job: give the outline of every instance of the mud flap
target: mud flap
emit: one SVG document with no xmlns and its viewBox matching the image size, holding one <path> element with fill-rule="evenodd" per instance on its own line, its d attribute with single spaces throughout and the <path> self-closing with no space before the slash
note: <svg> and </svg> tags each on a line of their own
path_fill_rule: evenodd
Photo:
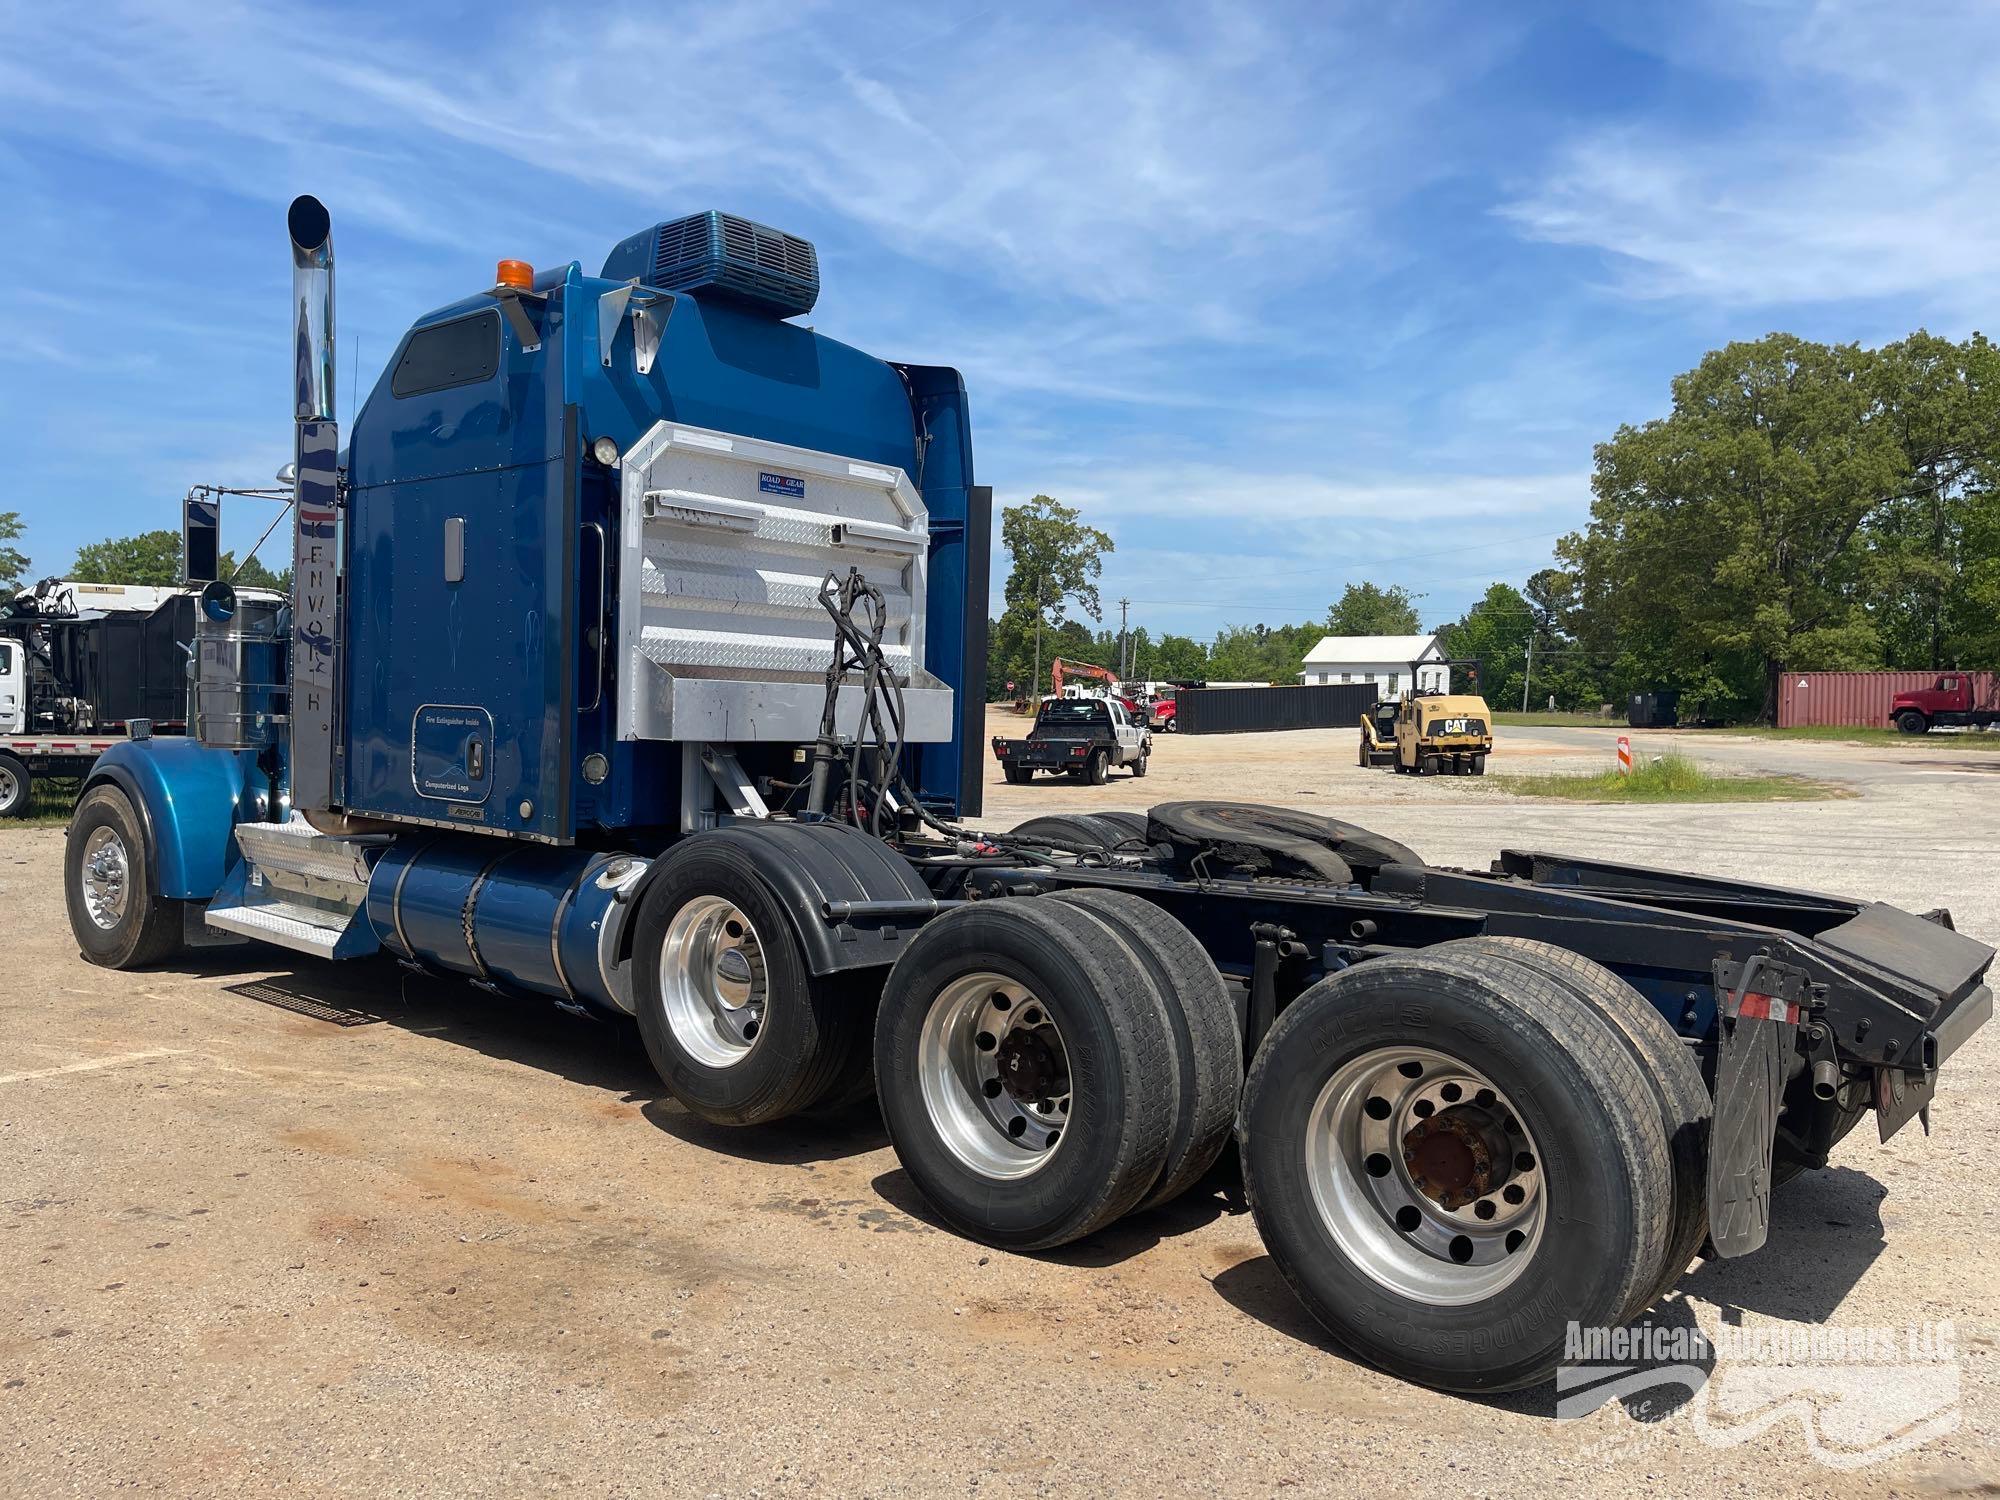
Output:
<svg viewBox="0 0 2000 1500">
<path fill-rule="evenodd" d="M 1808 994 L 1806 974 L 1755 955 L 1743 964 L 1719 960 L 1715 965 L 1716 987 L 1721 1003 L 1707 1190 L 1710 1233 L 1716 1255 L 1723 1258 L 1742 1256 L 1763 1247 L 1768 1235 L 1773 1146 L 1789 1065 L 1795 1054 L 1798 1026 Z"/>
</svg>

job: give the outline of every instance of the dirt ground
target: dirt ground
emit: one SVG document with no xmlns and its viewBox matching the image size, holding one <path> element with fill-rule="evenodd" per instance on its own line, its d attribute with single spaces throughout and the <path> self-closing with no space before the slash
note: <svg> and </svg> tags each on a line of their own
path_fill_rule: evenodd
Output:
<svg viewBox="0 0 2000 1500">
<path fill-rule="evenodd" d="M 1048 1256 L 993 1253 L 931 1227 L 869 1111 L 740 1133 L 702 1127 L 663 1100 L 631 1032 L 411 976 L 385 963 L 293 964 L 273 950 L 231 949 L 137 976 L 90 969 L 75 954 L 60 896 L 61 830 L 0 830 L 0 895 L 9 964 L 0 995 L 0 1494 L 42 1497 L 107 1493 L 881 1495 L 1507 1494 L 1994 1493 L 2000 1217 L 1988 1143 L 2000 1136 L 2000 1027 L 1989 1027 L 1944 1070 L 1930 1138 L 1913 1127 L 1884 1147 L 1866 1127 L 1776 1199 L 1772 1245 L 1755 1257 L 1693 1269 L 1660 1315 L 1706 1327 L 1954 1323 L 1955 1424 L 1910 1451 L 1847 1470 L 1814 1461 L 1798 1418 L 1731 1423 L 1702 1399 L 1556 1420 L 1552 1389 L 1478 1401 L 1413 1390 L 1325 1349 L 1259 1247 L 1254 1226 L 1217 1192 L 1193 1197 Z M 1005 787 L 989 761 L 988 822 L 1197 796 L 1268 800 L 1368 822 L 1441 862 L 1483 865 L 1501 845 L 1560 848 L 1954 908 L 1961 929 L 2000 944 L 2000 775 L 1940 753 L 1701 740 L 1703 757 L 1844 779 L 1852 800 L 1755 806 L 1610 808 L 1517 802 L 1476 781 L 1419 781 L 1355 767 L 1352 731 L 1163 739 L 1145 780 Z M 1578 731 L 1503 730 L 1495 767 L 1608 764 L 1611 738 Z"/>
</svg>

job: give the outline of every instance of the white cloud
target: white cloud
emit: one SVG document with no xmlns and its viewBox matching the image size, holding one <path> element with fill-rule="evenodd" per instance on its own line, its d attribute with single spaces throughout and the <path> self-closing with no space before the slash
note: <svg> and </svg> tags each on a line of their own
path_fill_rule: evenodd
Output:
<svg viewBox="0 0 2000 1500">
<path fill-rule="evenodd" d="M 1521 476 L 1465 474 L 1353 479 L 1334 470 L 1278 469 L 1199 463 L 1154 466 L 1092 463 L 1072 466 L 1057 464 L 1037 465 L 1035 484 L 1085 509 L 1098 524 L 1169 523 L 1188 520 L 1247 526 L 1278 525 L 1302 537 L 1360 522 L 1416 526 L 1483 518 L 1580 518 L 1589 500 L 1589 475 L 1583 472 Z M 996 504 L 1003 503 L 1004 491 L 996 491 Z"/>
<path fill-rule="evenodd" d="M 1678 17 L 1659 47 L 1684 65 L 1701 66 L 1750 97 L 1747 109 L 1715 111 L 1729 123 L 1704 130 L 1686 119 L 1594 129 L 1564 144 L 1541 179 L 1500 210 L 1531 238 L 1611 253 L 1617 289 L 1639 298 L 1697 298 L 1726 307 L 1896 297 L 1945 314 L 1990 309 L 2000 269 L 2000 9 L 1977 3 L 1939 7 L 1818 5 L 1706 8 L 1692 25 Z"/>
<path fill-rule="evenodd" d="M 436 47 L 419 36 L 344 17 L 337 26 L 241 3 L 179 8 L 106 6 L 87 29 L 54 12 L 22 8 L 0 26 L 15 64 L 0 63 L 0 95 L 17 130 L 76 134 L 179 175 L 247 180 L 273 197 L 306 178 L 334 179 L 344 207 L 418 240 L 463 233 L 461 206 L 523 208 L 529 193 L 453 166 L 451 153 L 498 153 L 538 172 L 611 187 L 667 211 L 700 192 L 761 180 L 770 199 L 796 198 L 848 219 L 913 259 L 1000 276 L 1040 293 L 1096 305 L 1129 305 L 1179 296 L 1200 307 L 1318 273 L 1354 227 L 1367 191 L 1405 171 L 1402 130 L 1383 126 L 1385 105 L 1404 123 L 1448 86 L 1444 68 L 1403 68 L 1341 50 L 1334 25 L 1273 35 L 1219 6 L 1187 37 L 1075 10 L 989 11 L 939 33 L 933 12 L 895 6 L 852 12 L 774 3 L 731 4 L 675 15 L 672 25 L 544 12 Z M 287 172 L 283 184 L 218 160 L 214 137 L 232 138 Z M 99 46 L 87 32 L 117 34 L 117 46 Z"/>
</svg>

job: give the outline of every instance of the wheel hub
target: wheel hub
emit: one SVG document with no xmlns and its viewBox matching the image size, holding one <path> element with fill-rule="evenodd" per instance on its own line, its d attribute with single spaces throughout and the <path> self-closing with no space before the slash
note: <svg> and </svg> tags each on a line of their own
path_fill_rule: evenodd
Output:
<svg viewBox="0 0 2000 1500">
<path fill-rule="evenodd" d="M 1069 1126 L 1072 1081 L 1066 1049 L 1060 1031 L 1038 997 L 1007 975 L 979 971 L 947 984 L 926 1014 L 919 1044 L 919 1079 L 926 1107 L 943 1143 L 971 1169 L 999 1181 L 1037 1172 L 1056 1152 Z"/>
<path fill-rule="evenodd" d="M 89 835 L 82 855 L 79 876 L 84 907 L 94 924 L 105 931 L 115 928 L 124 915 L 129 881 L 128 856 L 120 835 L 110 826 L 100 826 Z"/>
<path fill-rule="evenodd" d="M 746 914 L 721 896 L 694 896 L 670 920 L 661 951 L 660 986 L 665 1015 L 678 1043 L 704 1065 L 714 1068 L 729 1068 L 746 1057 L 762 1031 L 768 997 L 768 984 L 760 938 Z"/>
<path fill-rule="evenodd" d="M 1508 1160 L 1503 1139 L 1497 1139 L 1499 1122 L 1477 1106 L 1459 1106 L 1417 1122 L 1402 1138 L 1403 1160 L 1410 1173 L 1413 1187 L 1445 1208 L 1456 1209 L 1487 1196 L 1503 1185 Z"/>
<path fill-rule="evenodd" d="M 1059 1053 L 1060 1042 L 1055 1040 L 1053 1028 L 1045 1025 L 1037 1027 L 1017 1027 L 1009 1031 L 995 1049 L 998 1076 L 1006 1093 L 1019 1103 L 1047 1108 L 1053 1107 L 1054 1100 L 1071 1092 L 1066 1063 Z"/>
<path fill-rule="evenodd" d="M 1463 1304 L 1488 1298 L 1522 1273 L 1541 1241 L 1548 1210 L 1536 1144 L 1522 1118 L 1491 1080 L 1460 1060 L 1426 1047 L 1384 1047 L 1348 1060 L 1326 1082 L 1309 1118 L 1305 1148 L 1310 1187 L 1324 1226 L 1358 1268 L 1398 1294 L 1435 1305 Z"/>
</svg>

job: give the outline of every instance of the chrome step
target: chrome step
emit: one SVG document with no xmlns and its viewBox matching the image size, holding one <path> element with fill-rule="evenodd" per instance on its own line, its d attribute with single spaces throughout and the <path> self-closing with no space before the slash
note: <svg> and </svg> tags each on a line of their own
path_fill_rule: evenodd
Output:
<svg viewBox="0 0 2000 1500">
<path fill-rule="evenodd" d="M 391 843 L 391 835 L 338 837 L 321 833 L 296 814 L 286 823 L 242 823 L 233 830 L 241 856 L 204 915 L 208 928 L 254 939 L 325 958 L 359 957 L 377 951 L 379 944 L 364 914 L 369 877 L 369 850 Z"/>
<path fill-rule="evenodd" d="M 301 903 L 279 900 L 257 905 L 210 908 L 205 919 L 209 927 L 247 938 L 265 941 L 291 950 L 329 959 L 363 956 L 376 950 L 376 940 L 358 910 L 343 916 Z"/>
</svg>

